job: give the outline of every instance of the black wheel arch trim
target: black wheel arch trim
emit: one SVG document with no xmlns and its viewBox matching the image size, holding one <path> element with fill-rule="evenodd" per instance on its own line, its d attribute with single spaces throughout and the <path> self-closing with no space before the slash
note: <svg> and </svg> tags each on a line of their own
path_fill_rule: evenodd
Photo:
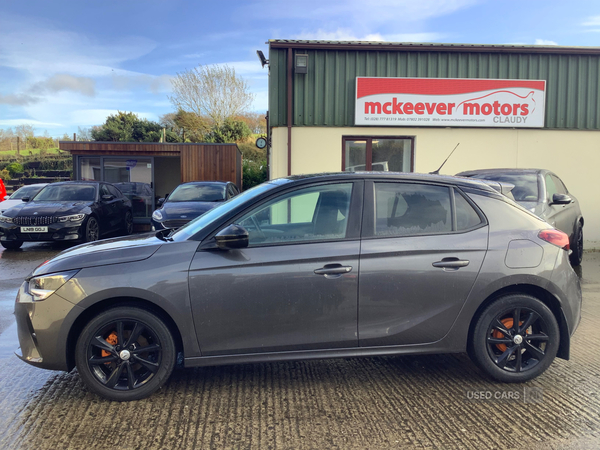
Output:
<svg viewBox="0 0 600 450">
<path fill-rule="evenodd" d="M 70 311 L 62 324 L 58 340 L 58 345 L 64 342 L 66 370 L 70 372 L 75 366 L 75 348 L 78 337 L 85 326 L 95 315 L 110 308 L 120 306 L 136 306 L 153 313 L 163 320 L 172 333 L 176 344 L 177 352 L 181 352 L 185 355 L 191 357 L 200 357 L 201 352 L 197 341 L 188 330 L 194 329 L 191 308 L 187 316 L 189 323 L 181 323 L 174 319 L 177 315 L 181 315 L 181 311 L 176 311 L 171 307 L 169 302 L 151 292 L 135 288 L 112 288 L 91 295 L 80 302 Z"/>
</svg>

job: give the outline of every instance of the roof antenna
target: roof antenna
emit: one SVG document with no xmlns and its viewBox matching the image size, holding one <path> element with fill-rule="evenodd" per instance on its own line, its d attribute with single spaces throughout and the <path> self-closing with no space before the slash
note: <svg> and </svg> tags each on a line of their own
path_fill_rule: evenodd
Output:
<svg viewBox="0 0 600 450">
<path fill-rule="evenodd" d="M 448 160 L 452 155 L 456 149 L 460 144 L 461 143 L 457 143 L 457 144 L 455 147 L 446 159 L 442 164 L 436 171 L 430 172 L 430 174 L 440 175 L 439 174 L 439 173 L 442 168 Z"/>
</svg>

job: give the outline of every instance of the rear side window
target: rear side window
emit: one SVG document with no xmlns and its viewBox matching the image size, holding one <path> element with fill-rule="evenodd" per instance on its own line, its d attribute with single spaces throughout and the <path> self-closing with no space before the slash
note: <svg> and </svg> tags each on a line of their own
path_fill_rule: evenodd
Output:
<svg viewBox="0 0 600 450">
<path fill-rule="evenodd" d="M 455 190 L 455 206 L 457 226 L 457 231 L 464 231 L 475 227 L 480 224 L 482 220 L 477 212 L 471 205 L 460 193 Z"/>
<path fill-rule="evenodd" d="M 446 187 L 438 186 L 402 183 L 375 183 L 375 236 L 413 235 L 417 234 L 446 233 L 452 231 L 451 206 L 450 190 Z"/>
</svg>

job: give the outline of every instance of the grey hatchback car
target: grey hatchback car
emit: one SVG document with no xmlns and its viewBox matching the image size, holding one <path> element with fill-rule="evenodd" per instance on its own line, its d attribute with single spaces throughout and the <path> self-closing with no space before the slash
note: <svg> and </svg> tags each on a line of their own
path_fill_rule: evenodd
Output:
<svg viewBox="0 0 600 450">
<path fill-rule="evenodd" d="M 583 231 L 584 221 L 578 201 L 573 194 L 569 192 L 562 180 L 553 172 L 543 169 L 484 169 L 461 172 L 455 176 L 470 177 L 513 184 L 515 186 L 511 192 L 516 202 L 557 228 L 568 234 L 569 238 L 571 251 L 570 258 L 572 265 L 576 266 L 581 264 L 583 253 Z"/>
<path fill-rule="evenodd" d="M 387 355 L 467 352 L 484 372 L 502 382 L 523 382 L 543 373 L 556 357 L 569 359 L 570 339 L 580 321 L 581 297 L 580 283 L 568 260 L 568 237 L 479 180 L 431 175 L 382 173 L 343 173 L 288 177 L 267 182 L 229 200 L 179 229 L 85 244 L 63 252 L 36 268 L 20 287 L 15 308 L 20 343 L 19 358 L 35 366 L 59 371 L 77 368 L 82 381 L 92 391 L 108 399 L 123 401 L 144 398 L 163 386 L 179 360 L 186 367 L 287 360 Z"/>
</svg>

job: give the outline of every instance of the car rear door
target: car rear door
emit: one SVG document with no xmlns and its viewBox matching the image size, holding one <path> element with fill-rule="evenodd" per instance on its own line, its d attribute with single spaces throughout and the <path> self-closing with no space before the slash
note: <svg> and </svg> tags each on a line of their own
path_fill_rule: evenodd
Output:
<svg viewBox="0 0 600 450">
<path fill-rule="evenodd" d="M 359 308 L 359 346 L 379 346 L 429 343 L 440 339 L 450 330 L 476 279 L 487 250 L 488 230 L 484 216 L 466 196 L 453 187 L 433 184 L 381 181 L 365 183 L 365 210 L 360 261 Z"/>
<path fill-rule="evenodd" d="M 200 249 L 193 259 L 190 269 L 189 282 L 195 326 L 203 356 L 248 353 L 356 347 L 358 343 L 357 332 L 358 265 L 360 246 L 360 225 L 362 210 L 362 181 L 334 183 L 306 186 L 277 195 L 260 203 L 230 222 L 242 225 L 250 232 L 248 248 L 225 251 L 216 249 Z"/>
</svg>

